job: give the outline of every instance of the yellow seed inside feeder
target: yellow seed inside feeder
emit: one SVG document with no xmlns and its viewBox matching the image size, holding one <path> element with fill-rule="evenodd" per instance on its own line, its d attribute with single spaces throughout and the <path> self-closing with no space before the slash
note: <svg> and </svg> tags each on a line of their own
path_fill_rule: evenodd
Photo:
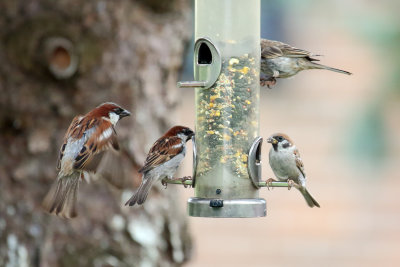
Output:
<svg viewBox="0 0 400 267">
<path fill-rule="evenodd" d="M 247 67 L 243 67 L 242 69 L 238 70 L 239 72 L 243 74 L 247 74 L 249 70 L 249 68 Z"/>
<path fill-rule="evenodd" d="M 254 93 L 252 89 L 253 83 L 257 83 L 260 81 L 253 76 L 256 68 L 253 57 L 249 62 L 250 56 L 246 54 L 240 57 L 229 58 L 222 62 L 224 68 L 214 86 L 205 91 L 201 90 L 197 90 L 197 112 L 198 118 L 196 126 L 198 132 L 203 134 L 198 136 L 196 141 L 203 150 L 198 150 L 199 163 L 197 170 L 198 177 L 207 176 L 209 171 L 221 164 L 232 172 L 235 177 L 248 178 L 247 165 L 247 150 L 254 136 L 258 126 L 256 108 L 258 97 L 258 92 Z"/>
<path fill-rule="evenodd" d="M 211 95 L 210 97 L 210 101 L 213 101 L 217 98 L 219 97 L 216 95 Z"/>
<path fill-rule="evenodd" d="M 225 141 L 230 141 L 231 140 L 231 136 L 230 136 L 226 134 L 225 135 L 224 133 L 223 138 Z"/>
</svg>

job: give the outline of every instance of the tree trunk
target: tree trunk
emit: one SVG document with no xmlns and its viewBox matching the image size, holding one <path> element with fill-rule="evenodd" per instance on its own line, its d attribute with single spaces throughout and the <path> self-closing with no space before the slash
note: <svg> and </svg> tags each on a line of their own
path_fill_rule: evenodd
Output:
<svg viewBox="0 0 400 267">
<path fill-rule="evenodd" d="M 187 228 L 186 214 L 182 209 L 172 185 L 166 190 L 153 189 L 144 206 L 130 208 L 123 205 L 142 180 L 137 171 L 143 162 L 150 145 L 175 122 L 174 110 L 178 100 L 176 83 L 186 45 L 190 37 L 191 5 L 185 0 L 158 1 L 152 0 L 121 1 L 49 0 L 12 0 L 0 2 L 0 266 L 147 266 L 178 266 L 189 259 L 192 244 Z M 120 144 L 131 156 L 122 158 L 123 167 L 120 175 L 111 179 L 95 179 L 89 184 L 81 183 L 78 196 L 78 218 L 66 221 L 41 210 L 41 201 L 56 177 L 55 167 L 63 136 L 73 117 L 78 114 L 84 114 L 99 104 L 107 101 L 113 101 L 132 112 L 132 116 L 122 120 L 116 128 Z"/>
</svg>

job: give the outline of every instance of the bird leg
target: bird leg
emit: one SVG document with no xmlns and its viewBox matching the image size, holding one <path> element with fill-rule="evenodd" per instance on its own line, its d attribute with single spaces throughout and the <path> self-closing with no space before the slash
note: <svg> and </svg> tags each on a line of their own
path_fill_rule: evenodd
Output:
<svg viewBox="0 0 400 267">
<path fill-rule="evenodd" d="M 289 179 L 288 181 L 287 179 L 288 186 L 288 190 L 290 190 L 294 184 L 294 181 Z"/>
<path fill-rule="evenodd" d="M 264 87 L 266 84 L 269 89 L 273 89 L 271 88 L 276 84 L 276 80 L 275 77 L 272 77 L 268 78 L 260 78 L 260 86 Z"/>
<path fill-rule="evenodd" d="M 185 176 L 181 178 L 177 178 L 181 180 L 182 184 L 184 187 L 185 188 L 187 188 L 189 186 L 190 188 L 190 185 L 186 185 L 185 182 L 185 181 L 190 180 L 192 180 L 192 177 L 190 176 Z"/>
<path fill-rule="evenodd" d="M 266 84 L 269 89 L 273 89 L 272 88 L 276 83 L 276 79 L 273 77 L 271 77 L 271 79 L 270 77 L 266 83 Z"/>
<path fill-rule="evenodd" d="M 290 179 L 287 180 L 288 186 L 288 190 L 289 190 L 293 187 L 294 187 L 300 190 L 301 186 L 292 180 Z"/>
<path fill-rule="evenodd" d="M 272 182 L 276 182 L 278 181 L 272 178 L 269 178 L 266 182 L 267 189 L 268 189 L 269 191 L 271 186 L 273 190 L 272 183 Z"/>
<path fill-rule="evenodd" d="M 169 178 L 165 178 L 161 180 L 161 182 L 164 187 L 164 189 L 166 189 L 168 185 L 167 180 Z"/>
</svg>

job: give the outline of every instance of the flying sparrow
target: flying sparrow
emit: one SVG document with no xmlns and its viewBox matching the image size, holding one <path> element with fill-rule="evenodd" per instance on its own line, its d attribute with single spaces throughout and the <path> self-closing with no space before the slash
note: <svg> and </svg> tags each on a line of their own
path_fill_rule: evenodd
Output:
<svg viewBox="0 0 400 267">
<path fill-rule="evenodd" d="M 77 195 L 79 179 L 84 179 L 88 173 L 89 169 L 88 165 L 93 159 L 98 157 L 100 152 L 110 149 L 118 150 L 119 148 L 116 136 L 115 126 L 120 119 L 131 114 L 130 112 L 111 102 L 107 102 L 102 104 L 83 116 L 79 115 L 74 118 L 69 127 L 65 135 L 63 143 L 61 147 L 57 166 L 58 174 L 56 182 L 53 184 L 43 201 L 44 208 L 49 212 L 65 218 L 71 218 L 77 216 L 76 207 Z"/>
<path fill-rule="evenodd" d="M 315 206 L 320 207 L 318 203 L 309 193 L 306 188 L 306 176 L 304 170 L 304 166 L 302 161 L 298 150 L 290 138 L 286 135 L 281 133 L 277 133 L 268 138 L 267 142 L 272 144 L 269 154 L 269 162 L 272 169 L 276 177 L 281 181 L 287 181 L 291 185 L 295 187 L 301 192 L 305 199 L 307 203 L 311 208 Z M 274 179 L 269 179 L 270 182 Z"/>
<path fill-rule="evenodd" d="M 260 84 L 262 86 L 267 85 L 270 89 L 276 82 L 276 78 L 287 78 L 295 75 L 300 71 L 310 69 L 324 69 L 349 75 L 352 73 L 338 69 L 315 63 L 318 59 L 312 58 L 319 55 L 314 55 L 307 51 L 293 47 L 287 44 L 278 41 L 274 41 L 265 39 L 261 39 L 261 61 Z"/>
<path fill-rule="evenodd" d="M 195 134 L 192 130 L 186 127 L 180 126 L 175 126 L 169 130 L 153 144 L 148 154 L 143 167 L 138 171 L 143 174 L 142 178 L 142 182 L 137 191 L 126 203 L 126 205 L 132 206 L 136 204 L 142 204 L 146 199 L 150 189 L 156 181 L 166 178 L 172 178 L 184 157 L 186 152 L 186 143 Z"/>
</svg>

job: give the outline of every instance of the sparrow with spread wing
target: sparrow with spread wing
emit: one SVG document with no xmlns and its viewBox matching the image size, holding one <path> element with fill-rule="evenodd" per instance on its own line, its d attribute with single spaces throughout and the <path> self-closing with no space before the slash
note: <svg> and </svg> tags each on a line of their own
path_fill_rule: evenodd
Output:
<svg viewBox="0 0 400 267">
<path fill-rule="evenodd" d="M 57 179 L 46 196 L 43 201 L 43 207 L 49 212 L 65 218 L 71 218 L 77 216 L 76 207 L 78 186 L 80 178 L 84 178 L 87 173 L 87 167 L 90 162 L 102 152 L 109 149 L 119 150 L 118 140 L 117 142 L 115 127 L 118 121 L 122 118 L 131 114 L 128 111 L 113 103 L 108 102 L 102 104 L 83 116 L 78 115 L 74 118 L 65 135 L 63 143 L 61 147 L 57 166 L 58 174 Z"/>
<path fill-rule="evenodd" d="M 261 63 L 260 82 L 261 86 L 267 85 L 269 88 L 276 84 L 276 78 L 287 78 L 296 75 L 299 71 L 311 69 L 324 69 L 344 74 L 351 75 L 351 73 L 346 71 L 315 63 L 319 60 L 312 57 L 316 56 L 305 50 L 299 49 L 278 41 L 274 41 L 266 39 L 261 39 Z"/>
<path fill-rule="evenodd" d="M 277 133 L 270 136 L 267 140 L 267 142 L 272 144 L 269 154 L 269 162 L 272 169 L 276 177 L 281 181 L 287 181 L 291 185 L 295 187 L 301 192 L 307 203 L 311 207 L 321 207 L 318 203 L 311 195 L 306 188 L 306 177 L 303 164 L 298 150 L 291 139 L 285 134 L 281 133 Z M 269 182 L 274 179 L 269 179 L 268 183 Z"/>
<path fill-rule="evenodd" d="M 167 178 L 172 178 L 184 157 L 186 152 L 186 143 L 195 134 L 192 130 L 186 127 L 180 126 L 175 126 L 169 130 L 153 144 L 148 154 L 143 167 L 138 171 L 143 174 L 142 178 L 142 182 L 137 191 L 126 203 L 126 205 L 132 206 L 136 204 L 143 204 L 154 182 Z"/>
</svg>

